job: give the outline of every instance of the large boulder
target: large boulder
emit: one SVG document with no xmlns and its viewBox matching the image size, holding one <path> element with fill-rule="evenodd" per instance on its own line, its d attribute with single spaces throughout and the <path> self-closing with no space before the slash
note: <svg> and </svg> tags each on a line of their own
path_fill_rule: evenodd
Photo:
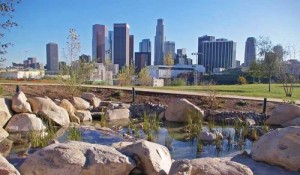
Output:
<svg viewBox="0 0 300 175">
<path fill-rule="evenodd" d="M 193 159 L 190 161 L 192 168 L 191 175 L 205 174 L 206 175 L 253 175 L 253 173 L 250 168 L 244 165 L 229 160 L 225 158 L 199 158 L 197 159 Z"/>
<path fill-rule="evenodd" d="M 3 127 L 8 121 L 12 116 L 12 113 L 10 108 L 11 104 L 11 101 L 7 99 L 3 98 L 0 98 L 0 127 Z"/>
<path fill-rule="evenodd" d="M 165 117 L 167 121 L 178 122 L 185 122 L 188 120 L 188 116 L 191 115 L 193 116 L 196 115 L 200 116 L 202 118 L 204 115 L 204 111 L 187 100 L 185 99 L 174 99 L 169 103 L 167 108 L 165 112 Z"/>
<path fill-rule="evenodd" d="M 197 158 L 197 159 L 177 161 L 173 162 L 169 175 L 203 175 L 201 174 L 210 175 L 253 175 L 253 173 L 250 168 L 244 165 L 229 160 L 225 158 Z"/>
<path fill-rule="evenodd" d="M 203 141 L 213 141 L 217 139 L 218 136 L 220 138 L 223 139 L 223 135 L 219 132 L 217 131 L 213 132 L 207 131 L 203 131 L 198 134 L 198 138 Z"/>
<path fill-rule="evenodd" d="M 3 140 L 9 136 L 9 134 L 5 131 L 7 130 L 4 130 L 1 126 L 0 128 L 0 142 L 4 141 Z"/>
<path fill-rule="evenodd" d="M 130 106 L 126 104 L 122 103 L 109 103 L 106 110 L 105 115 L 106 120 L 111 121 L 111 120 L 124 119 L 128 119 L 130 116 L 130 112 L 129 108 Z"/>
<path fill-rule="evenodd" d="M 77 110 L 75 113 L 75 115 L 79 118 L 81 122 L 86 121 L 91 121 L 92 120 L 92 116 L 90 111 L 84 110 Z"/>
<path fill-rule="evenodd" d="M 100 107 L 98 106 L 101 104 L 101 100 L 98 98 L 92 93 L 90 93 L 86 92 L 82 94 L 81 98 L 90 102 L 94 108 Z"/>
<path fill-rule="evenodd" d="M 190 160 L 186 159 L 182 159 L 184 160 L 178 160 L 173 162 L 169 172 L 169 175 L 191 175 L 192 167 L 191 163 L 190 165 Z"/>
<path fill-rule="evenodd" d="M 105 116 L 106 120 L 111 121 L 111 120 L 122 119 L 128 119 L 130 115 L 130 113 L 129 109 L 125 108 L 123 109 L 107 109 L 106 113 L 105 111 Z"/>
<path fill-rule="evenodd" d="M 20 175 L 20 174 L 16 168 L 12 165 L 1 155 L 0 156 L 0 175 Z"/>
<path fill-rule="evenodd" d="M 61 126 L 68 126 L 70 122 L 69 116 L 67 111 L 63 108 L 59 106 L 56 105 L 50 98 L 46 97 L 32 97 L 34 98 L 29 98 L 28 101 L 31 105 L 34 113 L 39 115 L 47 119 L 49 119 L 57 124 Z"/>
<path fill-rule="evenodd" d="M 46 128 L 41 119 L 37 117 L 36 116 L 35 114 L 21 113 L 22 114 L 17 114 L 12 117 L 5 128 L 8 132 L 18 132 L 22 131 L 26 132 L 31 131 L 42 131 L 46 129 Z"/>
<path fill-rule="evenodd" d="M 122 153 L 136 160 L 137 164 L 137 168 L 146 174 L 157 175 L 155 174 L 159 175 L 168 174 L 172 163 L 171 157 L 168 149 L 164 146 L 152 142 L 144 141 L 146 140 L 141 140 L 130 144 L 126 143 L 121 146 L 117 149 Z"/>
<path fill-rule="evenodd" d="M 69 116 L 71 122 L 74 122 L 80 124 L 80 120 L 78 116 L 75 115 L 76 110 L 72 103 L 66 99 L 62 99 L 64 100 L 60 101 L 59 106 L 63 108 L 68 112 Z"/>
<path fill-rule="evenodd" d="M 79 97 L 72 97 L 71 101 L 74 106 L 77 110 L 87 110 L 91 107 L 90 106 L 89 102 L 88 102 L 85 100 Z"/>
<path fill-rule="evenodd" d="M 49 175 L 65 174 L 80 175 L 122 175 L 129 174 L 131 170 L 135 167 L 135 163 L 133 160 L 117 151 L 115 148 L 103 145 L 86 143 L 82 142 L 71 141 L 66 143 L 60 143 L 52 144 L 44 148 L 39 150 L 32 154 L 28 156 L 24 163 L 20 166 L 20 172 L 24 175 L 40 174 Z"/>
<path fill-rule="evenodd" d="M 253 159 L 258 161 L 262 161 L 272 165 L 279 165 L 293 171 L 300 171 L 300 126 L 292 126 L 290 127 L 277 129 L 273 131 L 267 133 L 261 137 L 254 143 L 251 150 Z"/>
<path fill-rule="evenodd" d="M 25 95 L 21 90 L 20 92 L 16 93 L 12 98 L 12 110 L 16 112 L 17 113 L 30 113 L 32 112 L 30 104 L 27 101 L 27 99 Z"/>
<path fill-rule="evenodd" d="M 300 106 L 291 104 L 283 104 L 272 110 L 272 114 L 271 115 L 266 121 L 267 124 L 277 125 L 281 125 L 285 127 L 290 126 L 300 126 Z"/>
<path fill-rule="evenodd" d="M 63 108 L 70 114 L 74 114 L 76 110 L 72 103 L 66 99 L 64 99 L 60 101 L 59 106 Z"/>
</svg>

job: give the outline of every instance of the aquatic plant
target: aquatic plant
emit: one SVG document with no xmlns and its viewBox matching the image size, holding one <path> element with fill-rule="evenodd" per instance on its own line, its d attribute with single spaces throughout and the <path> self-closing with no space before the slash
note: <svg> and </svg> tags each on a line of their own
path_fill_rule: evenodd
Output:
<svg viewBox="0 0 300 175">
<path fill-rule="evenodd" d="M 74 127 L 70 127 L 68 130 L 68 138 L 69 140 L 80 141 L 82 140 L 82 136 L 81 132 L 78 128 Z"/>
<path fill-rule="evenodd" d="M 258 133 L 256 128 L 252 128 L 250 137 L 252 141 L 253 140 L 257 140 L 259 137 Z"/>
<path fill-rule="evenodd" d="M 50 141 L 54 139 L 56 135 L 55 134 L 55 130 L 54 125 L 50 120 L 46 120 L 46 124 L 47 128 L 46 130 L 41 132 L 39 131 L 29 131 L 28 136 L 29 141 L 31 142 L 31 146 L 34 148 L 42 148 L 48 145 Z"/>
<path fill-rule="evenodd" d="M 213 129 L 214 127 L 215 129 L 215 124 L 214 120 L 209 120 L 208 123 L 208 127 L 209 131 L 211 131 L 212 133 Z"/>
<path fill-rule="evenodd" d="M 105 127 L 107 122 L 106 123 L 106 119 L 103 108 L 102 109 L 102 110 L 100 122 L 101 127 Z"/>
</svg>

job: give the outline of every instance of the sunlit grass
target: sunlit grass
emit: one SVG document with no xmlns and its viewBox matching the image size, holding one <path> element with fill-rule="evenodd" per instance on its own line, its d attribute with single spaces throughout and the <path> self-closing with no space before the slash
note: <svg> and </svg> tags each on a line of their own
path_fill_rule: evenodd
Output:
<svg viewBox="0 0 300 175">
<path fill-rule="evenodd" d="M 284 90 L 281 84 L 271 84 L 271 92 L 268 91 L 268 84 L 248 84 L 246 85 L 216 85 L 215 84 L 214 89 L 218 94 L 227 95 L 249 96 L 250 97 L 259 97 L 274 98 L 285 99 L 286 97 Z M 157 87 L 153 87 L 153 89 L 173 90 L 178 91 L 183 91 L 204 93 L 207 92 L 207 86 L 203 85 L 198 85 L 200 86 L 171 86 Z M 292 99 L 300 100 L 300 84 L 296 84 L 295 86 L 294 84 L 294 91 L 292 97 Z"/>
</svg>

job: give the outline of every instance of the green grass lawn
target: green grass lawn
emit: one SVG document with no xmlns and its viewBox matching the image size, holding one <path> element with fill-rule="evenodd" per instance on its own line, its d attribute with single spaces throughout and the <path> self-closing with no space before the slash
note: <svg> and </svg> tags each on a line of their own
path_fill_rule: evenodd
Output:
<svg viewBox="0 0 300 175">
<path fill-rule="evenodd" d="M 245 96 L 256 97 L 262 97 L 273 98 L 286 99 L 285 93 L 282 84 L 271 84 L 271 92 L 268 92 L 268 84 L 247 84 L 245 85 L 214 85 L 210 87 L 208 86 L 203 85 L 195 86 L 172 86 L 158 87 L 154 89 L 161 89 L 172 90 L 181 91 L 202 92 L 208 92 L 210 88 L 211 89 L 215 89 L 216 90 L 218 94 L 231 95 Z M 296 84 L 294 88 L 292 99 L 296 100 L 300 100 L 300 84 Z"/>
</svg>

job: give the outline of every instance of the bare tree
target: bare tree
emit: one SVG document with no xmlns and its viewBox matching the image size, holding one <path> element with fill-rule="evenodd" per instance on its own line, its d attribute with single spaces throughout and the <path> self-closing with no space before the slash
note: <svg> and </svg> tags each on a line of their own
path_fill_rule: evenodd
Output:
<svg viewBox="0 0 300 175">
<path fill-rule="evenodd" d="M 21 2 L 21 0 L 1 0 L 0 3 L 0 12 L 1 16 L 0 21 L 0 63 L 4 62 L 5 60 L 6 59 L 2 56 L 5 55 L 7 52 L 7 48 L 13 44 L 9 42 L 3 42 L 3 39 L 5 35 L 5 32 L 18 25 L 13 19 L 14 18 L 13 14 L 15 11 L 15 5 Z"/>
<path fill-rule="evenodd" d="M 293 92 L 295 83 L 297 83 L 299 79 L 299 75 L 298 75 L 300 68 L 300 67 L 298 64 L 294 64 L 295 61 L 296 63 L 296 51 L 295 46 L 291 46 L 290 44 L 287 44 L 284 50 L 283 56 L 288 58 L 290 60 L 288 61 L 282 62 L 280 65 L 279 71 L 277 76 L 280 81 L 281 82 L 285 92 L 287 98 L 288 97 L 292 97 Z"/>
<path fill-rule="evenodd" d="M 79 36 L 76 31 L 75 29 L 70 29 L 66 44 L 67 48 L 67 53 L 64 53 L 66 61 L 67 61 L 68 65 L 67 65 L 62 69 L 64 73 L 68 75 L 70 77 L 66 79 L 62 79 L 63 84 L 64 84 L 68 87 L 70 91 L 72 96 L 80 89 L 82 84 L 88 80 L 94 67 L 92 63 L 86 63 L 82 60 L 77 60 L 80 52 L 80 43 Z"/>
</svg>

